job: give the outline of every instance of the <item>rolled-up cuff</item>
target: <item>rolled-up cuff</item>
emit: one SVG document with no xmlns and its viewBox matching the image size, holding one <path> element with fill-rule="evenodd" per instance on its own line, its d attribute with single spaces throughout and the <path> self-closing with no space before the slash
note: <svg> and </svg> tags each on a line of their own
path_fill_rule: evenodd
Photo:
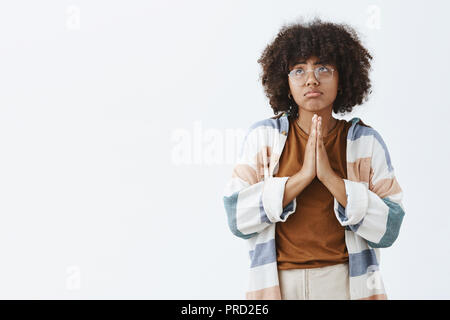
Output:
<svg viewBox="0 0 450 320">
<path fill-rule="evenodd" d="M 288 218 L 289 214 L 294 212 L 296 208 L 296 200 L 295 198 L 288 204 L 284 211 L 282 206 L 284 195 L 285 185 L 289 177 L 271 177 L 266 179 L 264 183 L 264 187 L 262 197 L 263 207 L 268 219 L 273 223 L 281 221 L 283 222 Z"/>
<path fill-rule="evenodd" d="M 365 184 L 361 182 L 357 182 L 345 179 L 344 180 L 347 198 L 347 204 L 344 211 L 339 217 L 339 222 L 340 220 L 342 226 L 351 225 L 357 224 L 363 219 L 367 212 L 369 201 L 368 194 L 368 190 Z"/>
</svg>

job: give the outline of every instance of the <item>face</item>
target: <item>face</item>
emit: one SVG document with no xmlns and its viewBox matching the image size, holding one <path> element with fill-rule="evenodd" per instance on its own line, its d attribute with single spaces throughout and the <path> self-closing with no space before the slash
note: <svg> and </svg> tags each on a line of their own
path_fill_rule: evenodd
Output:
<svg viewBox="0 0 450 320">
<path fill-rule="evenodd" d="M 314 113 L 327 108 L 332 108 L 332 105 L 336 97 L 338 88 L 338 74 L 337 69 L 335 66 L 328 64 L 324 64 L 315 56 L 313 56 L 308 59 L 298 61 L 289 71 L 296 69 L 295 73 L 298 75 L 303 75 L 303 78 L 296 78 L 292 76 L 289 76 L 289 82 L 290 92 L 293 98 L 301 110 L 302 109 Z M 319 69 L 319 79 L 317 79 L 314 71 L 316 67 L 326 67 Z M 306 94 L 311 90 L 319 91 L 319 94 Z M 330 78 L 329 72 L 325 72 L 326 70 L 330 71 L 330 67 L 334 69 Z"/>
</svg>

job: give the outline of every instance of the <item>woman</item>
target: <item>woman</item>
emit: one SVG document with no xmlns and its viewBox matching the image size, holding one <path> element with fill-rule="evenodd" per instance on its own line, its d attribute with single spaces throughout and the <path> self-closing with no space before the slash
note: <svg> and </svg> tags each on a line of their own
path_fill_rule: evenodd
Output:
<svg viewBox="0 0 450 320">
<path fill-rule="evenodd" d="M 347 25 L 328 23 L 316 19 L 311 23 L 284 26 L 272 43 L 267 46 L 258 62 L 263 66 L 262 83 L 274 112 L 277 116 L 254 123 L 247 133 L 239 159 L 225 188 L 224 199 L 230 230 L 236 235 L 247 240 L 251 264 L 246 299 L 388 299 L 380 272 L 380 248 L 391 246 L 398 236 L 404 213 L 401 201 L 403 193 L 396 179 L 388 150 L 379 133 L 358 118 L 347 121 L 334 118 L 332 112 L 345 114 L 367 99 L 371 87 L 368 75 L 372 57 L 361 44 L 355 31 Z"/>
</svg>

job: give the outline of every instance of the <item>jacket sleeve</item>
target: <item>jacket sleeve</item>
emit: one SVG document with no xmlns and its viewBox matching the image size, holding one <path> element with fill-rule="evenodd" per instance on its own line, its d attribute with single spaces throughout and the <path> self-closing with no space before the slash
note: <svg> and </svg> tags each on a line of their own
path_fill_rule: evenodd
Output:
<svg viewBox="0 0 450 320">
<path fill-rule="evenodd" d="M 247 239 L 255 236 L 273 223 L 280 222 L 285 222 L 289 215 L 296 211 L 296 199 L 292 200 L 284 209 L 282 205 L 284 195 L 285 185 L 289 177 L 274 177 L 268 175 L 268 161 L 263 161 L 266 163 L 259 163 L 256 156 L 258 152 L 267 145 L 267 139 L 261 139 L 261 132 L 255 129 L 247 134 L 241 149 L 241 153 L 238 160 L 234 165 L 231 178 L 227 181 L 223 195 L 223 200 L 229 227 L 232 233 L 240 238 Z"/>
<path fill-rule="evenodd" d="M 345 179 L 344 180 L 347 198 L 347 204 L 345 208 L 335 199 L 335 214 L 341 225 L 346 227 L 365 239 L 372 248 L 381 248 L 390 247 L 398 237 L 403 218 L 405 214 L 402 202 L 403 193 L 396 179 L 388 150 L 386 145 L 380 135 L 375 130 L 375 136 L 370 163 L 370 170 L 362 170 L 359 167 L 359 172 L 366 171 L 369 176 L 369 184 Z"/>
</svg>

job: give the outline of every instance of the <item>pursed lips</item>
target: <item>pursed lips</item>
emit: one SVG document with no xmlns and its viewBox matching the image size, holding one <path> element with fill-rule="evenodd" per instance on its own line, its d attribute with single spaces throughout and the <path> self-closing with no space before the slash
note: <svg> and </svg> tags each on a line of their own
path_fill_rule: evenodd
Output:
<svg viewBox="0 0 450 320">
<path fill-rule="evenodd" d="M 311 93 L 315 93 L 322 94 L 322 92 L 315 90 L 311 91 L 309 91 L 304 94 L 305 96 Z"/>
</svg>

